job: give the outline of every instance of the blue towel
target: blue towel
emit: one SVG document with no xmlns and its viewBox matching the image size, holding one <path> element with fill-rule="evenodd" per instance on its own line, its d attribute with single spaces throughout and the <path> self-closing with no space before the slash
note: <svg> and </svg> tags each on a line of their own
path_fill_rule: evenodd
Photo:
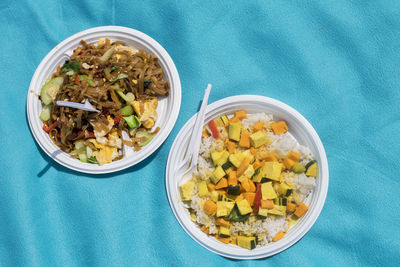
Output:
<svg viewBox="0 0 400 267">
<path fill-rule="evenodd" d="M 283 265 L 394 266 L 400 263 L 400 218 L 399 184 L 400 124 L 400 1 L 182 1 L 95 1 L 86 0 L 78 1 L 0 1 L 1 56 L 0 73 L 1 88 L 0 93 L 0 160 L 2 168 L 0 176 L 0 262 L 2 266 L 164 266 Z M 276 256 L 256 261 L 233 261 L 209 252 L 192 240 L 181 228 L 170 209 L 165 192 L 165 167 L 169 150 L 178 131 L 196 111 L 207 83 L 213 83 L 210 103 L 228 96 L 240 94 L 258 94 L 275 98 L 292 106 L 305 116 L 318 132 L 327 152 L 330 169 L 330 184 L 326 203 L 319 218 L 311 229 L 298 243 Z M 69 170 L 54 162 L 38 147 L 29 130 L 25 112 L 26 98 L 33 73 L 44 56 L 57 44 L 69 36 L 82 30 L 102 25 L 119 25 L 133 28 L 152 36 L 169 52 L 179 71 L 182 84 L 182 105 L 178 120 L 168 139 L 156 152 L 140 164 L 115 174 L 98 176 L 82 174 Z"/>
</svg>

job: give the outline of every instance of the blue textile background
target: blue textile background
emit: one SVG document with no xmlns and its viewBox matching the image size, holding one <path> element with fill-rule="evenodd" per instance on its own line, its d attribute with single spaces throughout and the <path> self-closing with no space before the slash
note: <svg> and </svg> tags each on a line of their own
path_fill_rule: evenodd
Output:
<svg viewBox="0 0 400 267">
<path fill-rule="evenodd" d="M 0 266 L 153 266 L 289 265 L 346 265 L 350 266 L 395 265 L 400 263 L 399 139 L 400 127 L 400 1 L 348 1 L 344 0 L 324 1 L 103 1 L 95 0 L 67 1 L 0 1 L 1 54 L 0 75 L 0 163 Z M 319 134 L 327 153 L 330 169 L 330 185 L 327 199 L 320 217 L 306 236 L 289 249 L 271 258 L 253 261 L 233 261 L 211 253 L 197 244 L 183 231 L 171 212 L 165 192 L 165 166 L 170 147 L 180 128 L 195 113 L 207 82 L 213 84 L 210 103 L 225 97 L 238 94 L 259 94 L 278 99 L 294 107 L 308 119 Z M 74 33 L 94 26 L 117 25 L 131 27 L 152 36 L 169 52 L 179 71 L 182 84 L 182 106 L 178 120 L 167 141 L 150 157 L 140 164 L 112 175 L 94 176 L 73 172 L 52 161 L 36 144 L 29 130 L 25 112 L 26 98 L 31 77 L 41 60 L 55 45 Z"/>
</svg>

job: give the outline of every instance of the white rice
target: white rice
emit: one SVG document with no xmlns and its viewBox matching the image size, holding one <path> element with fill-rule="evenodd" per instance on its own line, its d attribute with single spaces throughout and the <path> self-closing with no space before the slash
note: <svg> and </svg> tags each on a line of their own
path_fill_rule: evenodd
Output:
<svg viewBox="0 0 400 267">
<path fill-rule="evenodd" d="M 249 130 L 259 121 L 264 121 L 264 131 L 268 136 L 272 142 L 266 149 L 284 156 L 293 151 L 301 154 L 301 158 L 300 162 L 304 165 L 312 159 L 312 153 L 308 147 L 300 145 L 294 137 L 289 132 L 279 135 L 275 135 L 267 128 L 273 121 L 273 116 L 265 113 L 258 113 L 254 114 L 248 114 L 248 118 L 242 120 L 242 125 Z M 275 216 L 271 215 L 264 219 L 257 218 L 256 216 L 250 216 L 249 219 L 243 222 L 231 222 L 230 227 L 231 234 L 243 234 L 248 236 L 252 235 L 257 237 L 261 245 L 271 242 L 273 237 L 279 232 L 288 230 L 288 222 L 286 216 Z M 224 145 L 223 141 L 227 135 L 225 133 L 225 137 L 217 140 L 212 137 L 203 138 L 199 152 L 198 169 L 194 174 L 195 179 L 200 180 L 207 180 L 214 168 L 210 158 L 210 153 L 215 150 L 222 150 Z M 283 179 L 285 182 L 292 186 L 293 190 L 294 201 L 299 204 L 305 199 L 315 186 L 315 178 L 306 176 L 304 173 L 298 174 L 291 172 L 284 174 Z M 218 230 L 215 224 L 215 218 L 206 214 L 203 209 L 204 203 L 210 197 L 204 198 L 198 197 L 197 192 L 192 198 L 190 207 L 196 212 L 196 222 L 209 228 L 209 234 L 217 234 Z"/>
</svg>

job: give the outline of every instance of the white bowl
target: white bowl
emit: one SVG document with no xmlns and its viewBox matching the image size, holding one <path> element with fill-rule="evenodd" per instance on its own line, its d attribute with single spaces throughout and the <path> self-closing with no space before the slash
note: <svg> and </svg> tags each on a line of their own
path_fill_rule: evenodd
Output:
<svg viewBox="0 0 400 267">
<path fill-rule="evenodd" d="M 166 188 L 169 201 L 174 214 L 180 224 L 190 237 L 208 250 L 225 257 L 239 259 L 257 259 L 271 256 L 285 250 L 299 240 L 313 225 L 320 213 L 324 204 L 327 193 L 329 180 L 329 173 L 327 160 L 324 148 L 317 134 L 309 122 L 299 113 L 289 106 L 281 102 L 267 97 L 256 95 L 239 95 L 222 99 L 208 106 L 207 109 L 205 123 L 213 119 L 222 114 L 231 114 L 237 110 L 244 109 L 249 113 L 264 112 L 273 114 L 275 120 L 285 120 L 289 127 L 289 132 L 297 139 L 299 143 L 310 148 L 319 165 L 316 181 L 316 186 L 305 202 L 309 207 L 308 211 L 289 231 L 281 240 L 266 245 L 252 250 L 248 250 L 231 244 L 224 244 L 209 236 L 202 232 L 198 226 L 190 220 L 189 214 L 187 210 L 183 205 L 179 194 L 179 181 L 180 177 L 175 177 L 174 172 L 181 161 L 182 161 L 195 120 L 195 115 L 185 124 L 176 137 L 169 154 L 166 170 Z"/>
<path fill-rule="evenodd" d="M 136 30 L 130 28 L 115 26 L 106 26 L 93 28 L 77 33 L 63 41 L 50 51 L 41 62 L 35 72 L 31 81 L 27 99 L 27 115 L 31 131 L 39 146 L 53 159 L 57 162 L 66 167 L 80 172 L 87 173 L 98 174 L 109 173 L 121 170 L 136 164 L 143 160 L 153 153 L 165 140 L 171 131 L 177 119 L 181 102 L 181 88 L 180 79 L 176 68 L 171 58 L 162 46 L 153 39 L 145 34 Z M 170 83 L 170 94 L 166 97 L 161 99 L 157 108 L 158 118 L 155 125 L 161 127 L 158 133 L 148 145 L 144 146 L 141 150 L 114 162 L 99 166 L 101 165 L 80 162 L 58 148 L 50 139 L 48 135 L 42 129 L 43 124 L 39 118 L 42 107 L 41 102 L 38 97 L 41 89 L 46 79 L 51 77 L 52 73 L 56 71 L 57 66 L 62 65 L 72 53 L 75 48 L 79 46 L 79 41 L 84 40 L 89 43 L 95 42 L 104 37 L 114 40 L 122 41 L 128 44 L 145 50 L 157 56 L 166 78 Z"/>
</svg>

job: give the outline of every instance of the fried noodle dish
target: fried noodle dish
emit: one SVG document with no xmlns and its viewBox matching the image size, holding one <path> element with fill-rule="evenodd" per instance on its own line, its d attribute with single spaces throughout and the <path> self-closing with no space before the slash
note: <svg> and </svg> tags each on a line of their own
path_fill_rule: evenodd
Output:
<svg viewBox="0 0 400 267">
<path fill-rule="evenodd" d="M 150 142 L 155 134 L 159 131 L 159 127 L 154 127 L 157 119 L 157 113 L 158 97 L 164 97 L 168 95 L 170 90 L 169 82 L 165 80 L 163 71 L 156 56 L 147 52 L 117 41 L 113 42 L 106 38 L 100 40 L 96 43 L 89 44 L 82 40 L 69 59 L 52 74 L 52 78 L 47 80 L 41 90 L 40 97 L 43 107 L 39 118 L 44 122 L 43 129 L 55 144 L 73 157 L 85 162 L 102 165 L 123 158 L 122 144 L 131 145 L 136 152 Z M 84 103 L 87 99 L 100 113 L 56 105 L 56 101 L 67 101 L 79 103 Z M 122 131 L 128 133 L 130 140 L 122 139 Z"/>
</svg>

